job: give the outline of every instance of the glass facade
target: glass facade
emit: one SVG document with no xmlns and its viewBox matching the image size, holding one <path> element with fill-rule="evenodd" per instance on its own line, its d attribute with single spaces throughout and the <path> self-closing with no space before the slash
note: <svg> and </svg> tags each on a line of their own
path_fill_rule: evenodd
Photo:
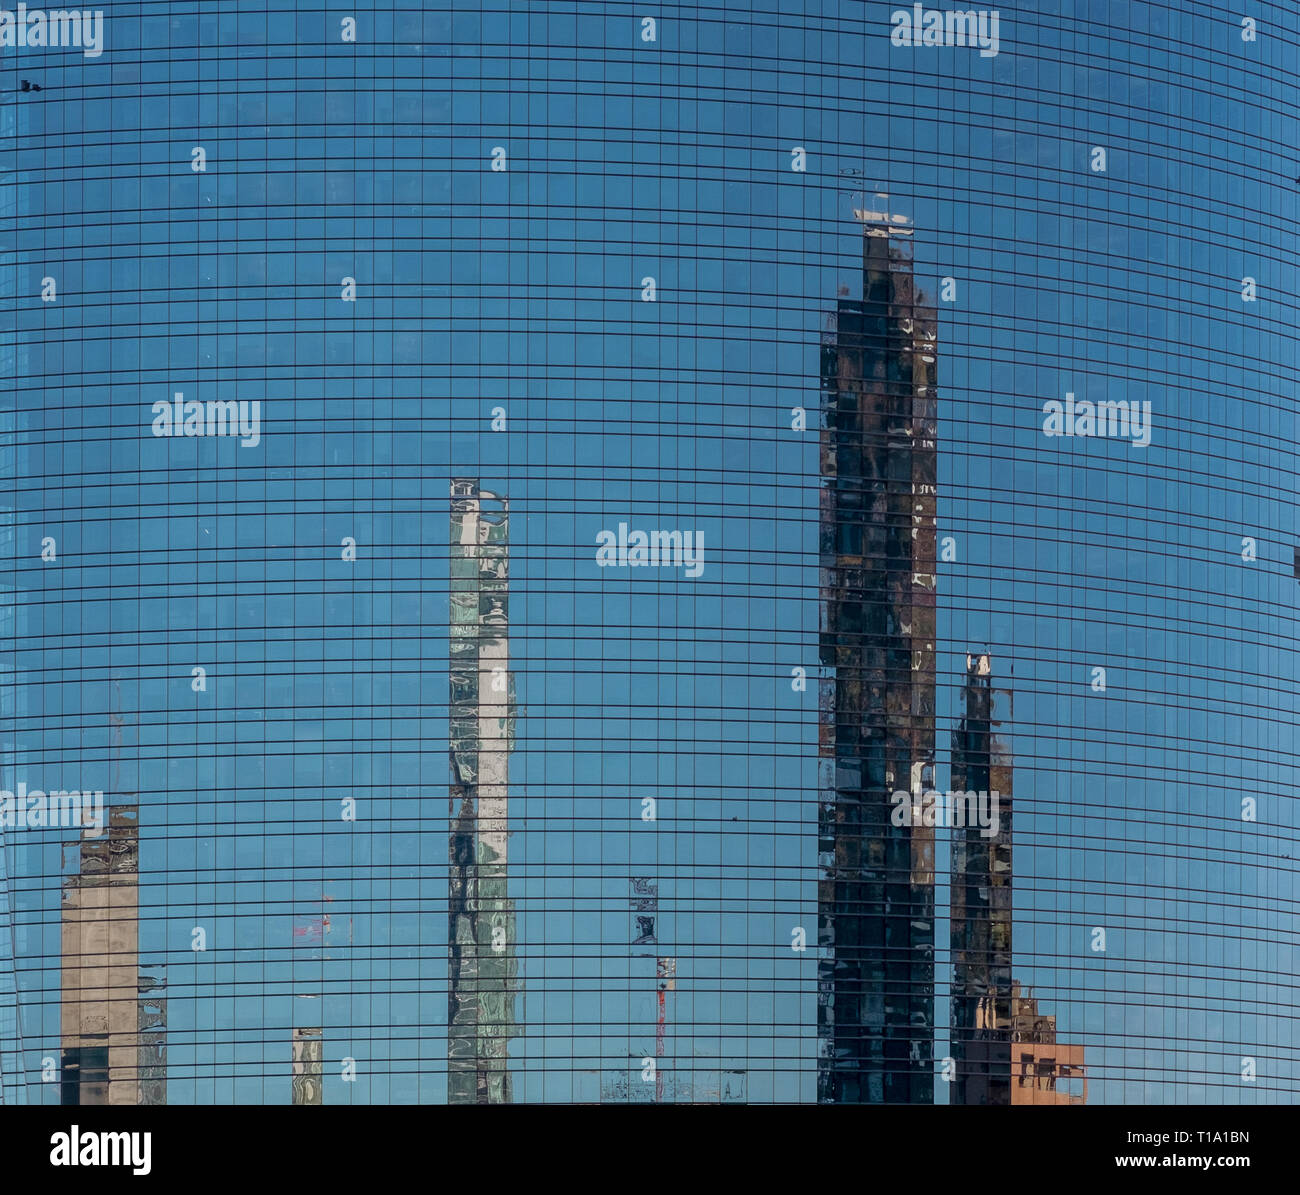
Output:
<svg viewBox="0 0 1300 1195">
<path fill-rule="evenodd" d="M 114 0 L 98 12 L 0 11 L 0 392 L 0 1096 L 5 1104 L 626 1102 L 1019 1104 L 1294 1103 L 1297 1093 L 1297 687 L 1300 659 L 1296 350 L 1300 15 L 1289 1 L 1020 0 L 975 10 L 860 0 L 644 6 L 625 4 Z"/>
</svg>

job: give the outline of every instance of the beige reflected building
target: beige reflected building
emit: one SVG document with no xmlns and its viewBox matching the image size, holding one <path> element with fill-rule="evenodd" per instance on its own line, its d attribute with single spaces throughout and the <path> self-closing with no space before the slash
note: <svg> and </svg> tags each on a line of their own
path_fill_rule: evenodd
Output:
<svg viewBox="0 0 1300 1195">
<path fill-rule="evenodd" d="M 321 1027 L 306 1028 L 295 1028 L 292 1033 L 291 1099 L 292 1105 L 323 1106 L 323 1036 Z"/>
<path fill-rule="evenodd" d="M 110 808 L 107 827 L 96 835 L 85 831 L 77 844 L 78 868 L 63 884 L 61 923 L 61 1103 L 65 1105 L 131 1105 L 141 1102 L 138 1072 L 140 1057 L 140 988 L 138 962 L 138 809 L 132 805 Z"/>
</svg>

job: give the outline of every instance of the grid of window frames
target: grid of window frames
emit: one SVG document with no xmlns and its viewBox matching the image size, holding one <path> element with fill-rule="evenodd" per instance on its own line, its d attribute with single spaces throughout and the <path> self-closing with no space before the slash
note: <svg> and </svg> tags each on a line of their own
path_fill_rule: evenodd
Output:
<svg viewBox="0 0 1300 1195">
<path fill-rule="evenodd" d="M 636 1102 L 1287 1103 L 1297 1094 L 1297 877 L 1296 200 L 1300 18 L 1290 1 L 1012 0 L 968 13 L 882 0 L 748 0 L 723 6 L 497 0 L 481 3 L 119 0 L 36 37 L 0 16 L 3 601 L 0 605 L 0 1095 L 6 1103 Z"/>
</svg>

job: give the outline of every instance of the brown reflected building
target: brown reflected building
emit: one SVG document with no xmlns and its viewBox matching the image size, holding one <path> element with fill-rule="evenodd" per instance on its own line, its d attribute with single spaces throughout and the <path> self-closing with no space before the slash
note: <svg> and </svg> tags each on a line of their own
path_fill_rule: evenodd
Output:
<svg viewBox="0 0 1300 1195">
<path fill-rule="evenodd" d="M 515 1034 L 516 957 L 514 904 L 507 896 L 508 832 L 508 758 L 514 742 L 516 711 L 508 641 L 509 506 L 506 499 L 479 488 L 475 480 L 456 479 L 451 482 L 450 643 L 450 815 L 448 1098 L 449 1103 L 506 1103 L 512 1099 L 507 1061 L 508 1042 Z"/>
<path fill-rule="evenodd" d="M 822 348 L 821 374 L 824 420 L 821 443 L 820 577 L 822 681 L 819 700 L 819 889 L 818 1100 L 835 1103 L 933 1103 L 934 957 L 934 827 L 892 825 L 890 796 L 896 791 L 918 792 L 932 785 L 935 753 L 936 420 L 936 313 L 918 294 L 911 261 L 909 220 L 889 212 L 887 196 L 877 195 L 856 215 L 863 225 L 862 298 L 841 298 Z"/>
<path fill-rule="evenodd" d="M 968 655 L 960 721 L 953 739 L 951 777 L 954 792 L 986 794 L 997 819 L 993 825 L 953 826 L 950 937 L 954 969 L 952 1004 L 951 1050 L 956 1066 L 951 1093 L 952 1104 L 1011 1104 L 1012 968 L 1012 759 L 997 731 L 1011 715 L 1011 693 L 992 686 L 993 658 L 985 653 Z"/>
</svg>

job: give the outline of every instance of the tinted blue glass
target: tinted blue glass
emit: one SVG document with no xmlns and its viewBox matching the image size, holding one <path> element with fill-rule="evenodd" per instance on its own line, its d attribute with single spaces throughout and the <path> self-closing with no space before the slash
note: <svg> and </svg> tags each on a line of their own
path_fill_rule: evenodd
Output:
<svg viewBox="0 0 1300 1195">
<path fill-rule="evenodd" d="M 0 24 L 3 312 L 4 654 L 0 659 L 0 1092 L 20 1103 L 561 1102 L 1290 1103 L 1297 1089 L 1296 990 L 1296 340 L 1297 17 L 1293 5 L 1027 0 L 978 11 L 855 0 L 634 8 L 512 0 L 485 7 L 118 2 L 97 22 Z"/>
</svg>

